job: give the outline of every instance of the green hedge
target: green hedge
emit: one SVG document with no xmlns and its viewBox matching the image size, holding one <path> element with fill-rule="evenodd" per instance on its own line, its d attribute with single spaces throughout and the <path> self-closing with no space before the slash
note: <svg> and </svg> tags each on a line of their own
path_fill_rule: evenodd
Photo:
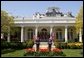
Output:
<svg viewBox="0 0 84 58">
<path fill-rule="evenodd" d="M 1 49 L 5 49 L 9 48 L 9 43 L 5 41 L 1 41 Z"/>
<path fill-rule="evenodd" d="M 26 41 L 22 44 L 26 45 L 26 47 L 28 47 L 32 48 L 34 44 L 34 41 L 31 39 L 30 39 Z"/>
<path fill-rule="evenodd" d="M 83 49 L 83 43 L 77 42 L 73 42 L 75 43 L 67 43 L 67 48 L 74 49 Z"/>
<path fill-rule="evenodd" d="M 77 43 L 73 42 L 75 43 L 65 43 L 57 42 L 59 43 L 54 43 L 54 44 L 56 48 L 67 49 L 82 49 L 83 47 L 83 43 L 75 42 Z M 78 44 L 80 45 L 75 45 Z"/>
<path fill-rule="evenodd" d="M 1 41 L 1 49 L 9 49 L 7 48 L 16 49 L 21 49 L 28 48 L 32 48 L 34 44 L 33 40 L 28 40 L 25 42 L 20 43 L 22 42 L 13 42 Z"/>
<path fill-rule="evenodd" d="M 20 49 L 24 48 L 24 47 L 23 43 L 19 42 L 1 42 L 1 49 L 6 49 L 10 48 L 13 49 Z M 25 47 L 26 47 L 26 46 L 25 45 Z"/>
</svg>

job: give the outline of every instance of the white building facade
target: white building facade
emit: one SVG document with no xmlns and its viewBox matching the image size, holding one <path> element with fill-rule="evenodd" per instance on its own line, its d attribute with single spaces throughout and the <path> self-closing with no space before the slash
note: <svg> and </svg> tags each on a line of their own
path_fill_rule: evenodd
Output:
<svg viewBox="0 0 84 58">
<path fill-rule="evenodd" d="M 74 16 L 73 17 L 71 13 L 64 14 L 60 12 L 60 11 L 55 8 L 51 8 L 51 12 L 50 9 L 44 14 L 41 14 L 37 12 L 38 13 L 34 14 L 32 18 L 15 18 L 14 21 L 15 27 L 21 27 L 21 36 L 20 34 L 21 38 L 21 42 L 23 42 L 29 39 L 32 39 L 33 41 L 33 37 L 36 36 L 36 38 L 39 38 L 41 42 L 42 41 L 48 41 L 48 39 L 49 39 L 51 34 L 54 33 L 54 39 L 58 39 L 60 41 L 64 42 L 68 42 L 70 40 L 74 40 L 76 38 L 76 34 L 75 27 L 74 27 L 76 22 L 76 18 Z M 82 37 L 81 30 L 80 28 L 79 41 L 80 42 L 82 42 Z"/>
</svg>

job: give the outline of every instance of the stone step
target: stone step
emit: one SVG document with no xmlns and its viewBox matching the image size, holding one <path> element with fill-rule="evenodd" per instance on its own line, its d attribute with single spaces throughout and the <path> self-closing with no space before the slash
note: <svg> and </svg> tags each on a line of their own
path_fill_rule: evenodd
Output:
<svg viewBox="0 0 84 58">
<path fill-rule="evenodd" d="M 48 45 L 41 45 L 38 47 L 43 48 L 48 48 Z M 36 52 L 36 45 L 35 43 L 33 47 L 35 50 Z M 56 47 L 54 45 L 53 46 L 52 44 L 51 50 Z"/>
<path fill-rule="evenodd" d="M 48 45 L 42 45 L 38 46 L 41 48 L 46 47 L 44 48 L 48 48 Z M 50 47 L 55 48 L 55 46 L 53 45 Z M 34 45 L 33 48 L 36 48 L 36 45 Z"/>
<path fill-rule="evenodd" d="M 42 44 L 43 45 L 47 45 L 49 43 L 47 42 L 40 42 L 40 46 Z"/>
<path fill-rule="evenodd" d="M 40 42 L 40 46 L 38 47 L 43 48 L 48 48 L 48 42 Z M 54 43 L 52 43 L 51 49 L 55 48 Z M 35 43 L 33 47 L 35 50 L 36 52 L 36 45 Z"/>
<path fill-rule="evenodd" d="M 41 44 L 44 45 L 48 45 L 48 42 L 40 42 L 40 46 Z M 54 43 L 51 44 L 54 45 Z"/>
</svg>

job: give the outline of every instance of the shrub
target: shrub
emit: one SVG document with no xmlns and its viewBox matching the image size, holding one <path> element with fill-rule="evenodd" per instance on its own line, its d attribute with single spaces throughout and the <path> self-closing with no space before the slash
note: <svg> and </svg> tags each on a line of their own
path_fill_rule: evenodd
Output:
<svg viewBox="0 0 84 58">
<path fill-rule="evenodd" d="M 58 48 L 63 48 L 61 49 L 67 48 L 67 43 L 57 42 L 59 43 L 54 43 L 55 47 Z"/>
<path fill-rule="evenodd" d="M 82 49 L 83 47 L 83 43 L 76 42 L 74 43 L 67 43 L 68 48 L 75 49 Z"/>
<path fill-rule="evenodd" d="M 48 56 L 49 52 L 38 52 L 39 54 L 37 55 L 42 56 Z"/>
<path fill-rule="evenodd" d="M 12 37 L 11 42 L 19 42 L 21 40 L 18 38 L 13 38 Z"/>
<path fill-rule="evenodd" d="M 74 43 L 76 41 L 74 40 L 69 39 L 68 42 L 69 43 Z"/>
<path fill-rule="evenodd" d="M 58 43 L 58 39 L 54 39 L 54 44 L 56 48 L 60 48 L 59 47 L 60 44 Z"/>
<path fill-rule="evenodd" d="M 22 44 L 24 48 L 27 48 L 26 42 L 23 42 Z"/>
<path fill-rule="evenodd" d="M 9 49 L 7 48 L 16 49 L 21 49 L 26 48 L 26 45 L 22 45 L 24 44 L 20 42 L 10 42 L 4 41 L 2 42 L 1 43 L 1 49 Z"/>
<path fill-rule="evenodd" d="M 57 42 L 59 43 L 54 43 L 55 45 L 55 47 L 65 49 L 82 49 L 83 47 L 83 43 L 76 42 L 72 43 L 67 43 Z"/>
<path fill-rule="evenodd" d="M 11 42 L 10 44 L 10 48 L 15 49 L 23 49 L 24 47 L 23 43 L 19 42 Z"/>
<path fill-rule="evenodd" d="M 32 48 L 34 44 L 34 41 L 31 39 L 30 39 L 26 41 L 25 41 L 24 45 L 28 46 L 26 47 L 29 48 L 27 47 Z"/>
<path fill-rule="evenodd" d="M 59 46 L 59 48 L 66 49 L 67 47 L 67 43 L 60 43 Z"/>
<path fill-rule="evenodd" d="M 1 41 L 1 49 L 5 49 L 9 48 L 10 44 L 6 41 Z"/>
</svg>

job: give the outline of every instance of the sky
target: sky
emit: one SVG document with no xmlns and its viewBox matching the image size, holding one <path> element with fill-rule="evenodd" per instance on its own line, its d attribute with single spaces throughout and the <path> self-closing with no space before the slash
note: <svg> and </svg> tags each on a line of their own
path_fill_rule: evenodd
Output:
<svg viewBox="0 0 84 58">
<path fill-rule="evenodd" d="M 48 7 L 54 7 L 52 6 L 56 7 L 59 7 L 60 8 L 60 12 L 67 13 L 68 11 L 72 12 L 72 15 L 76 16 L 78 12 L 79 11 L 81 6 L 83 5 L 83 1 L 1 1 L 1 10 L 5 10 L 6 11 L 10 14 L 14 16 L 25 17 L 32 17 L 33 14 L 35 14 L 35 12 L 39 12 L 43 14 L 44 13 L 45 13 Z"/>
</svg>

